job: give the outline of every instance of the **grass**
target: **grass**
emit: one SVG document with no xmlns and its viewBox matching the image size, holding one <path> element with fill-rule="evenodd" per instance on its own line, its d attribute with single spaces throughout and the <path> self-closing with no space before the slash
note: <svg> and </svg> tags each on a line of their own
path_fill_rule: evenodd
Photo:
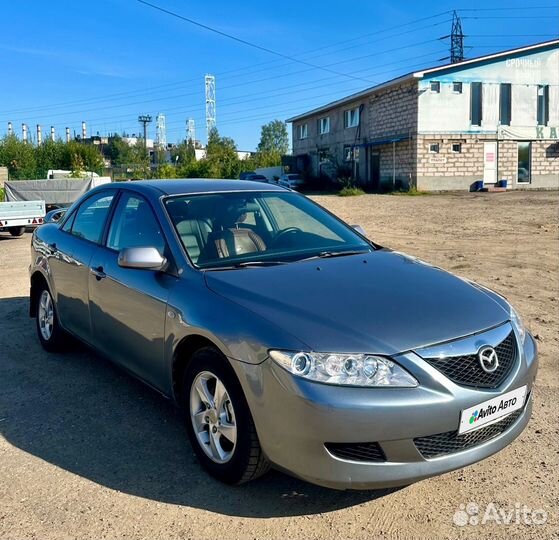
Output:
<svg viewBox="0 0 559 540">
<path fill-rule="evenodd" d="M 434 194 L 432 192 L 420 191 L 415 188 L 410 188 L 409 190 L 405 191 L 394 191 L 389 193 L 389 194 L 399 196 L 425 196 Z"/>
<path fill-rule="evenodd" d="M 3 187 L 0 187 L 0 202 L 4 201 L 5 199 L 4 200 L 5 195 L 5 191 Z"/>
<path fill-rule="evenodd" d="M 338 195 L 343 197 L 364 195 L 365 193 L 364 191 L 359 188 L 353 187 L 345 187 L 339 191 Z"/>
</svg>

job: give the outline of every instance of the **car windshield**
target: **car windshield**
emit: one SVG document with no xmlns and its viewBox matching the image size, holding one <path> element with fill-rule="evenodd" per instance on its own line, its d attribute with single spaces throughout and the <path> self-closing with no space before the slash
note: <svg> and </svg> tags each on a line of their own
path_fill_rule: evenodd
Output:
<svg viewBox="0 0 559 540">
<path fill-rule="evenodd" d="M 225 268 L 288 263 L 315 257 L 340 256 L 372 251 L 373 246 L 342 222 L 305 197 L 291 192 L 229 192 L 225 193 L 174 196 L 165 199 L 165 206 L 183 245 L 194 265 L 202 269 Z"/>
</svg>

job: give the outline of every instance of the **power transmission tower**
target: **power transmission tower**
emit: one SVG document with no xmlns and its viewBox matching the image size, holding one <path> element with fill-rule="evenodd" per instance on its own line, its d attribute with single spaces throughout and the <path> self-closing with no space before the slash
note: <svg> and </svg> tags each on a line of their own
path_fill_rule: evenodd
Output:
<svg viewBox="0 0 559 540">
<path fill-rule="evenodd" d="M 207 133 L 208 139 L 212 129 L 216 127 L 216 97 L 215 76 L 211 75 L 205 75 L 205 89 L 206 111 L 206 123 Z"/>
<path fill-rule="evenodd" d="M 192 117 L 187 120 L 187 133 L 186 138 L 187 142 L 192 141 L 193 146 L 195 143 L 195 121 Z"/>
<path fill-rule="evenodd" d="M 464 60 L 464 35 L 462 29 L 461 20 L 456 11 L 454 11 L 453 14 L 452 26 L 451 35 L 450 62 L 455 63 L 460 62 Z"/>
<path fill-rule="evenodd" d="M 152 122 L 152 118 L 151 115 L 139 115 L 138 120 L 142 125 L 143 123 L 143 128 L 144 148 L 147 155 L 147 125 Z"/>
<path fill-rule="evenodd" d="M 166 135 L 165 114 L 159 113 L 156 118 L 156 138 L 157 146 L 161 149 L 166 149 L 167 143 L 166 139 Z"/>
</svg>

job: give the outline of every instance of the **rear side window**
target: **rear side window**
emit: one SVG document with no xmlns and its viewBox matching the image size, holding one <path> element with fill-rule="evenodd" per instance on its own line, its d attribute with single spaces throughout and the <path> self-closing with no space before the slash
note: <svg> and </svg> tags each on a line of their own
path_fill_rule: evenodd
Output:
<svg viewBox="0 0 559 540">
<path fill-rule="evenodd" d="M 82 203 L 75 214 L 70 233 L 75 236 L 96 243 L 100 243 L 105 224 L 114 195 L 105 192 L 92 196 Z"/>
</svg>

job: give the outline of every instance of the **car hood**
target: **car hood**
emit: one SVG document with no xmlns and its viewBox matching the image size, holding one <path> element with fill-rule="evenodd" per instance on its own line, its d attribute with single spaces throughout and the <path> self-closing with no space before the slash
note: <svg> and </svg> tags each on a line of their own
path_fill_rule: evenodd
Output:
<svg viewBox="0 0 559 540">
<path fill-rule="evenodd" d="M 488 293 L 471 283 L 441 269 L 404 254 L 382 249 L 371 253 L 336 258 L 311 260 L 276 266 L 206 272 L 206 283 L 211 290 L 265 318 L 296 337 L 314 351 L 327 352 L 365 352 L 381 354 L 394 354 L 472 334 L 499 325 L 510 318 L 506 308 Z"/>
</svg>

